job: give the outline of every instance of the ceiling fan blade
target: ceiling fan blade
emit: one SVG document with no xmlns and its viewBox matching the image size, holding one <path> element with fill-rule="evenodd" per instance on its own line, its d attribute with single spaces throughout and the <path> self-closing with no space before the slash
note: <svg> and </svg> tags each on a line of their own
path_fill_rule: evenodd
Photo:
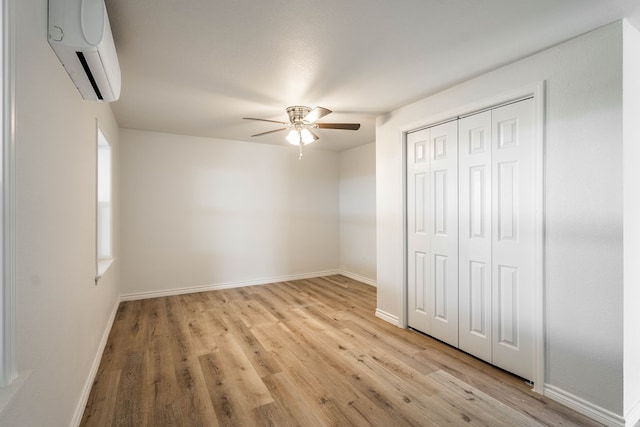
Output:
<svg viewBox="0 0 640 427">
<path fill-rule="evenodd" d="M 316 107 L 303 117 L 303 121 L 308 123 L 312 123 L 321 118 L 331 113 L 332 111 L 322 107 Z"/>
<path fill-rule="evenodd" d="M 281 131 L 289 129 L 288 128 L 287 126 L 286 128 L 282 128 L 273 130 L 260 133 L 252 135 L 251 136 L 253 137 L 260 136 L 264 135 Z"/>
<path fill-rule="evenodd" d="M 307 128 L 307 129 L 312 136 L 314 141 L 318 140 L 319 139 L 318 135 L 314 133 L 314 132 L 310 130 L 312 129 Z"/>
<path fill-rule="evenodd" d="M 331 129 L 352 130 L 357 130 L 361 127 L 359 123 L 315 123 L 314 126 L 316 126 L 321 129 Z"/>
<path fill-rule="evenodd" d="M 247 117 L 242 119 L 249 120 L 263 121 L 265 122 L 276 123 L 284 125 L 290 125 L 290 123 L 279 121 L 270 120 L 266 119 L 254 118 L 250 118 Z"/>
</svg>

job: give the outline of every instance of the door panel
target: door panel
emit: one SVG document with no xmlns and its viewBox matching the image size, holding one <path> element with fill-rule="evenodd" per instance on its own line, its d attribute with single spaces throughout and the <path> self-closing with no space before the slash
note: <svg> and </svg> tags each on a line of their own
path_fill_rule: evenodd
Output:
<svg viewBox="0 0 640 427">
<path fill-rule="evenodd" d="M 433 193 L 433 204 L 434 226 L 434 235 L 446 237 L 448 234 L 447 220 L 449 214 L 447 202 L 449 190 L 448 181 L 447 170 L 438 170 L 433 173 L 433 180 L 434 184 Z"/>
<path fill-rule="evenodd" d="M 493 364 L 527 379 L 533 378 L 533 333 L 535 329 L 533 321 L 534 233 L 533 217 L 535 184 L 534 179 L 533 100 L 529 99 L 492 110 L 493 134 L 492 147 L 493 191 L 495 195 L 493 199 L 493 229 L 492 268 L 494 277 L 492 293 L 493 313 Z"/>
<path fill-rule="evenodd" d="M 470 261 L 469 266 L 469 285 L 468 289 L 469 297 L 467 331 L 472 334 L 485 340 L 490 339 L 490 331 L 488 322 L 490 319 L 490 307 L 486 302 L 487 296 L 490 292 L 489 283 L 486 282 L 487 272 L 487 265 L 481 262 L 474 261 Z"/>
<path fill-rule="evenodd" d="M 408 320 L 409 326 L 427 333 L 430 331 L 430 258 L 428 249 L 429 245 L 430 220 L 429 213 L 430 172 L 429 165 L 429 130 L 424 130 L 407 135 L 407 240 L 408 264 L 407 269 L 408 291 Z"/>
<path fill-rule="evenodd" d="M 497 164 L 497 208 L 498 241 L 503 241 L 508 240 L 517 241 L 519 209 L 518 196 L 519 181 L 518 170 L 519 165 L 517 161 L 509 161 L 507 162 L 501 162 Z"/>
<path fill-rule="evenodd" d="M 439 320 L 446 322 L 450 317 L 448 310 L 448 290 L 453 285 L 449 282 L 447 273 L 448 267 L 448 257 L 441 255 L 435 255 L 434 258 L 434 317 Z"/>
<path fill-rule="evenodd" d="M 498 267 L 498 284 L 497 282 L 498 301 L 495 320 L 498 325 L 497 344 L 506 346 L 511 348 L 517 350 L 519 346 L 519 337 L 518 328 L 519 314 L 518 310 L 519 290 L 518 269 L 511 267 L 500 265 Z"/>
<path fill-rule="evenodd" d="M 433 221 L 430 243 L 431 259 L 431 304 L 430 335 L 454 346 L 458 346 L 458 191 L 458 136 L 457 123 L 453 121 L 429 129 L 430 133 L 429 137 L 431 152 L 431 210 Z"/>
<path fill-rule="evenodd" d="M 491 181 L 491 137 L 492 133 L 491 120 L 491 110 L 459 120 L 459 262 L 459 299 L 460 321 L 459 337 L 461 349 L 491 363 L 492 355 L 492 329 L 491 325 L 492 311 L 491 289 L 492 277 L 492 247 L 491 198 L 492 194 Z"/>
</svg>

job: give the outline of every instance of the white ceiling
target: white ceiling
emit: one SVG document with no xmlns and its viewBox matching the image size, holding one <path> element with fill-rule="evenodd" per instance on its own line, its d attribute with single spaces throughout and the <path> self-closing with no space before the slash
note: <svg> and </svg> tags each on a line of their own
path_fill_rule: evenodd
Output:
<svg viewBox="0 0 640 427">
<path fill-rule="evenodd" d="M 285 132 L 250 138 L 252 134 L 279 128 L 277 124 L 246 121 L 241 117 L 255 117 L 288 122 L 285 108 L 290 105 L 323 106 L 335 112 L 319 122 L 360 122 L 360 131 L 318 130 L 319 140 L 310 147 L 333 150 L 342 150 L 375 141 L 375 117 L 450 86 L 630 14 L 639 5 L 637 0 L 270 0 L 106 0 L 122 72 L 122 96 L 112 106 L 120 127 L 227 139 L 286 145 Z"/>
</svg>

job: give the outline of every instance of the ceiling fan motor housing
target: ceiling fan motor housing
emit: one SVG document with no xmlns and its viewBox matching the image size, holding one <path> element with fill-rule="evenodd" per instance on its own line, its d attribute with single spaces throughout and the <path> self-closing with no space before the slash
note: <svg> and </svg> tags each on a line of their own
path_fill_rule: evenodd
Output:
<svg viewBox="0 0 640 427">
<path fill-rule="evenodd" d="M 287 112 L 290 120 L 292 124 L 300 124 L 303 122 L 303 118 L 313 109 L 305 106 L 292 106 L 287 108 Z"/>
</svg>

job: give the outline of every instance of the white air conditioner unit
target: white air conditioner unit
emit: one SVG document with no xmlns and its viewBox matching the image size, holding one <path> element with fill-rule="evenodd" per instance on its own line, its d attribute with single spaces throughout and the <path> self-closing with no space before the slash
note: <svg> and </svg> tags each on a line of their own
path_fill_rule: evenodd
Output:
<svg viewBox="0 0 640 427">
<path fill-rule="evenodd" d="M 121 82 L 120 69 L 104 0 L 49 0 L 48 41 L 84 99 L 88 100 L 109 102 L 117 100 L 120 94 Z"/>
</svg>

